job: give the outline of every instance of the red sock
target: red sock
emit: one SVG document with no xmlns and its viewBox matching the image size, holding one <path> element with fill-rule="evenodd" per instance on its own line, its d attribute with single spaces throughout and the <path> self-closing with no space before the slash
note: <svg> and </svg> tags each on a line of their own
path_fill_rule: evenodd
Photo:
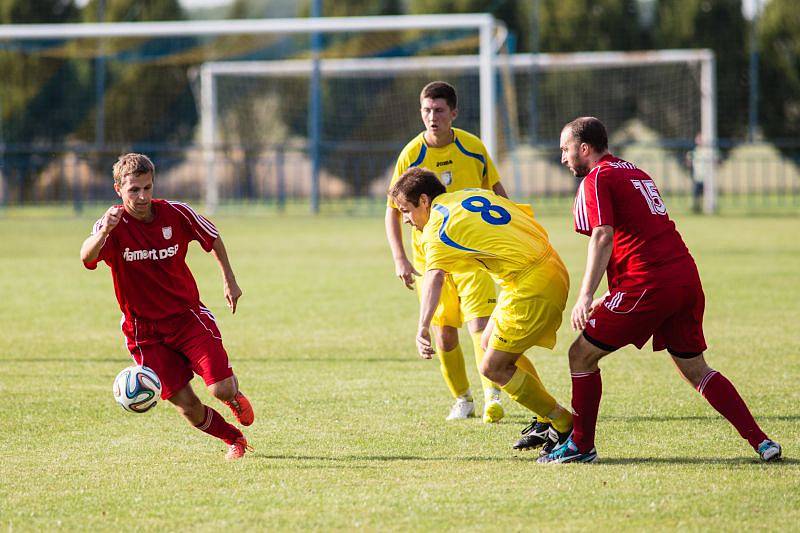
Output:
<svg viewBox="0 0 800 533">
<path fill-rule="evenodd" d="M 226 422 L 222 416 L 216 411 L 210 407 L 204 406 L 206 409 L 206 415 L 203 423 L 195 426 L 198 429 L 222 440 L 227 444 L 233 444 L 237 438 L 244 436 L 236 427 Z"/>
<path fill-rule="evenodd" d="M 712 370 L 702 379 L 697 389 L 713 407 L 733 425 L 742 437 L 747 440 L 756 451 L 760 443 L 768 438 L 755 421 L 750 411 L 732 383 L 719 372 Z"/>
<path fill-rule="evenodd" d="M 572 373 L 572 407 L 574 415 L 573 421 L 574 429 L 572 439 L 581 453 L 588 453 L 594 446 L 595 431 L 602 391 L 602 381 L 599 369 L 593 372 L 580 372 Z"/>
</svg>

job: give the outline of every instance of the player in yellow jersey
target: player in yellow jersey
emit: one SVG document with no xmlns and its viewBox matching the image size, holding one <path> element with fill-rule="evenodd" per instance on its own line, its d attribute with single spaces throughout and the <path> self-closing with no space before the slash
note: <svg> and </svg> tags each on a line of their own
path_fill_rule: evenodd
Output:
<svg viewBox="0 0 800 533">
<path fill-rule="evenodd" d="M 569 288 L 568 273 L 558 254 L 550 244 L 545 229 L 534 220 L 532 213 L 509 200 L 486 190 L 468 189 L 448 193 L 432 171 L 416 167 L 405 172 L 389 191 L 405 221 L 421 232 L 420 245 L 424 254 L 426 269 L 423 280 L 419 324 L 416 340 L 420 356 L 427 359 L 436 353 L 431 343 L 430 329 L 447 275 L 484 271 L 499 283 L 501 290 L 496 308 L 482 338 L 485 355 L 480 367 L 481 374 L 500 386 L 513 399 L 538 415 L 549 418 L 553 427 L 550 448 L 567 441 L 572 429 L 572 415 L 547 392 L 533 366 L 524 368 L 518 363 L 527 349 L 538 345 L 552 350 L 565 306 Z"/>
<path fill-rule="evenodd" d="M 408 143 L 398 158 L 391 185 L 407 170 L 419 166 L 433 169 L 449 192 L 469 188 L 490 189 L 502 196 L 507 196 L 494 165 L 481 140 L 468 132 L 451 127 L 458 114 L 456 93 L 452 85 L 437 80 L 425 86 L 420 94 L 421 114 L 425 130 Z M 493 280 L 483 272 L 451 274 L 445 281 L 440 305 L 433 319 L 435 344 L 441 371 L 455 402 L 447 419 L 463 419 L 474 415 L 474 405 L 457 331 L 465 321 L 473 340 L 476 361 L 479 365 L 484 353 L 479 344 L 481 335 L 495 306 L 496 290 Z M 412 261 L 408 260 L 403 244 L 399 210 L 392 199 L 388 197 L 385 222 L 387 237 L 392 251 L 397 275 L 409 289 L 415 288 L 414 277 L 425 270 L 424 255 L 420 252 L 418 231 L 412 230 Z M 484 422 L 497 422 L 504 416 L 499 389 L 488 380 L 484 380 Z"/>
</svg>

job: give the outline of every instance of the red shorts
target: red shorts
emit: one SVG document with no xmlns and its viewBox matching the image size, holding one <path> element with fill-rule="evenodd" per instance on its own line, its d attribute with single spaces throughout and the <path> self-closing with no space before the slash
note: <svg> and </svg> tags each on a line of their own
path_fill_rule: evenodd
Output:
<svg viewBox="0 0 800 533">
<path fill-rule="evenodd" d="M 612 291 L 591 316 L 584 331 L 585 336 L 600 348 L 612 351 L 631 343 L 641 349 L 652 335 L 654 352 L 667 348 L 671 354 L 680 357 L 694 357 L 707 349 L 702 327 L 705 299 L 699 279 L 695 284 L 679 287 L 638 289 L 628 290 L 622 288 Z"/>
<path fill-rule="evenodd" d="M 133 318 L 123 319 L 122 330 L 126 338 L 127 346 L 136 363 L 153 369 L 160 378 L 162 385 L 162 399 L 167 399 L 186 386 L 196 373 L 204 379 L 207 386 L 230 377 L 233 373 L 214 318 L 211 312 L 202 306 L 158 321 Z"/>
</svg>

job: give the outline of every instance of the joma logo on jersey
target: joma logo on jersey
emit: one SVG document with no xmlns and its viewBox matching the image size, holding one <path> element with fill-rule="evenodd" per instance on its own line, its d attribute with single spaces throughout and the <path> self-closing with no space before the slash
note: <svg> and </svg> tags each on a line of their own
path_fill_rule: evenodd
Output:
<svg viewBox="0 0 800 533">
<path fill-rule="evenodd" d="M 436 163 L 436 167 L 437 167 L 454 164 L 452 160 L 447 160 L 445 161 L 439 161 Z"/>
<path fill-rule="evenodd" d="M 155 249 L 131 250 L 127 247 L 122 254 L 125 260 L 130 262 L 144 260 L 156 260 L 165 259 L 176 256 L 180 245 L 176 244 L 167 248 L 159 249 Z"/>
</svg>

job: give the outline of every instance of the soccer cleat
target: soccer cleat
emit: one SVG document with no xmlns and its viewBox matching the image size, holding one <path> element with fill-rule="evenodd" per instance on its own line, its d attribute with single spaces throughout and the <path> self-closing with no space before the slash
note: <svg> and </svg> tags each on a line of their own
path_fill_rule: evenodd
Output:
<svg viewBox="0 0 800 533">
<path fill-rule="evenodd" d="M 229 445 L 229 448 L 225 456 L 225 459 L 230 461 L 239 459 L 243 457 L 247 451 L 253 451 L 253 447 L 248 444 L 246 438 L 243 436 L 236 439 L 234 443 Z"/>
<path fill-rule="evenodd" d="M 486 401 L 484 405 L 483 418 L 483 423 L 495 423 L 500 421 L 505 415 L 503 406 L 498 395 L 491 395 Z"/>
<path fill-rule="evenodd" d="M 549 429 L 547 442 L 543 446 L 540 455 L 544 456 L 550 454 L 557 448 L 565 443 L 572 435 L 572 427 L 567 431 L 562 433 L 557 431 L 552 425 Z"/>
<path fill-rule="evenodd" d="M 522 436 L 513 446 L 514 449 L 524 450 L 529 449 L 536 449 L 549 442 L 548 435 L 551 428 L 550 423 L 537 421 L 539 420 L 534 417 L 533 421 L 521 431 Z"/>
<path fill-rule="evenodd" d="M 761 459 L 766 462 L 777 461 L 781 459 L 782 449 L 779 444 L 769 439 L 765 439 L 759 446 L 757 450 Z"/>
<path fill-rule="evenodd" d="M 457 420 L 466 419 L 474 416 L 474 400 L 459 397 L 453 405 L 449 414 L 446 418 L 446 420 Z"/>
<path fill-rule="evenodd" d="M 237 392 L 233 400 L 224 403 L 230 408 L 238 422 L 244 426 L 248 426 L 252 424 L 254 420 L 254 412 L 251 404 L 247 398 L 241 392 Z"/>
<path fill-rule="evenodd" d="M 589 463 L 594 462 L 597 458 L 597 453 L 595 447 L 586 453 L 580 453 L 570 437 L 564 443 L 559 446 L 549 454 L 539 457 L 537 463 L 563 463 L 574 462 Z"/>
</svg>

